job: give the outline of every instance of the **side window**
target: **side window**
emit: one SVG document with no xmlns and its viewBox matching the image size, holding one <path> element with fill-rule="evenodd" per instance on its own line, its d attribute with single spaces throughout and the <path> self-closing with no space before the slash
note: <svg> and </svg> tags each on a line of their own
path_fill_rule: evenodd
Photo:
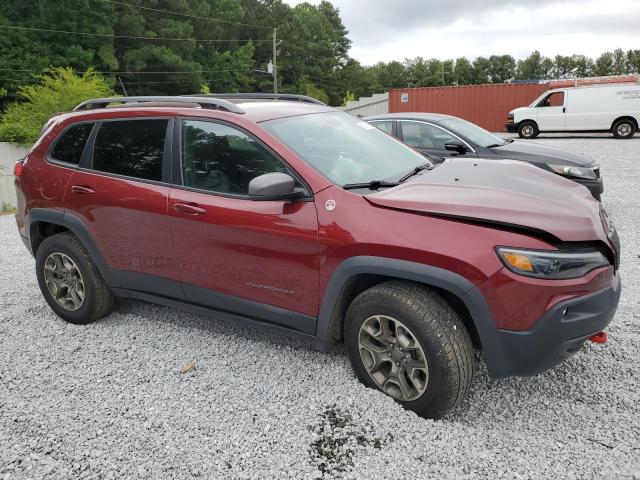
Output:
<svg viewBox="0 0 640 480">
<path fill-rule="evenodd" d="M 393 122 L 389 121 L 376 121 L 371 123 L 373 125 L 380 130 L 388 134 L 392 135 L 393 133 Z"/>
<path fill-rule="evenodd" d="M 66 130 L 58 140 L 51 152 L 50 157 L 55 160 L 71 164 L 78 165 L 81 159 L 85 145 L 93 127 L 94 123 L 85 123 L 72 126 Z"/>
<path fill-rule="evenodd" d="M 288 173 L 286 166 L 258 142 L 237 129 L 221 124 L 203 121 L 185 120 L 182 124 L 181 158 L 184 185 L 219 193 L 248 194 L 248 184 L 254 178 L 265 173 L 278 172 Z"/>
<path fill-rule="evenodd" d="M 564 92 L 554 92 L 543 99 L 538 106 L 542 107 L 563 106 L 564 104 Z"/>
<path fill-rule="evenodd" d="M 453 140 L 458 140 L 443 129 L 425 123 L 411 122 L 400 122 L 401 130 L 404 142 L 415 148 L 422 149 L 428 149 L 445 150 L 445 144 Z"/>
<path fill-rule="evenodd" d="M 162 180 L 162 169 L 164 146 L 168 119 L 150 119 L 148 120 L 133 120 L 111 121 L 102 123 L 96 137 L 93 155 L 93 166 L 95 170 L 138 178 L 158 181 Z"/>
</svg>

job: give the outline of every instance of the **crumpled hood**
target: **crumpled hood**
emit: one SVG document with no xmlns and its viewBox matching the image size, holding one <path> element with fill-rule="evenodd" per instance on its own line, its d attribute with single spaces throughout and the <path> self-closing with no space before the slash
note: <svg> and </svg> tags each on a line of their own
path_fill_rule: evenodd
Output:
<svg viewBox="0 0 640 480">
<path fill-rule="evenodd" d="M 524 160 L 532 163 L 555 164 L 578 166 L 589 166 L 593 164 L 594 160 L 586 156 L 530 142 L 516 140 L 503 146 L 491 148 L 492 153 L 500 157 L 515 160 Z"/>
<path fill-rule="evenodd" d="M 585 187 L 526 163 L 508 160 L 500 162 L 458 158 L 453 161 L 447 160 L 432 170 L 421 174 L 396 187 L 364 196 L 371 204 L 389 208 L 490 223 L 544 232 L 562 241 L 584 241 L 601 240 L 608 244 L 600 215 L 600 205 Z"/>
</svg>

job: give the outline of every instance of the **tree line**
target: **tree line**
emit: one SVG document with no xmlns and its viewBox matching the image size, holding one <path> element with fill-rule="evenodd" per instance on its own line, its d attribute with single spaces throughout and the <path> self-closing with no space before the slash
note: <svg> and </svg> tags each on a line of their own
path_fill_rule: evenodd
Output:
<svg viewBox="0 0 640 480">
<path fill-rule="evenodd" d="M 509 55 L 444 60 L 417 58 L 365 66 L 348 55 L 351 42 L 338 10 L 327 0 L 315 5 L 304 3 L 292 7 L 279 0 L 112 0 L 0 0 L 0 107 L 20 98 L 20 88 L 38 82 L 37 74 L 51 67 L 67 67 L 80 74 L 90 69 L 101 72 L 110 88 L 119 94 L 138 95 L 172 95 L 203 92 L 236 92 L 273 91 L 272 77 L 266 71 L 272 52 L 273 28 L 277 28 L 279 91 L 311 95 L 333 105 L 340 105 L 345 99 L 363 96 L 397 87 L 409 87 L 493 83 L 515 80 L 535 80 L 555 78 L 597 76 L 640 72 L 640 50 L 608 52 L 595 59 L 580 55 L 545 57 L 536 51 L 521 61 Z"/>
</svg>

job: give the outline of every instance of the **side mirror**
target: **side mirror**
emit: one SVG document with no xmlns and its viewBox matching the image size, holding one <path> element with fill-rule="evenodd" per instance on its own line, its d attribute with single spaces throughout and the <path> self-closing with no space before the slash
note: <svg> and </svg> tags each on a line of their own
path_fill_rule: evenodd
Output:
<svg viewBox="0 0 640 480">
<path fill-rule="evenodd" d="M 251 200 L 292 200 L 302 196 L 302 191 L 295 189 L 295 180 L 288 174 L 278 172 L 274 172 L 261 175 L 251 180 L 248 186 L 248 193 Z"/>
<path fill-rule="evenodd" d="M 463 154 L 463 153 L 467 152 L 467 148 L 461 141 L 457 140 L 452 140 L 446 143 L 445 144 L 445 150 L 449 151 L 453 151 L 459 154 Z"/>
</svg>

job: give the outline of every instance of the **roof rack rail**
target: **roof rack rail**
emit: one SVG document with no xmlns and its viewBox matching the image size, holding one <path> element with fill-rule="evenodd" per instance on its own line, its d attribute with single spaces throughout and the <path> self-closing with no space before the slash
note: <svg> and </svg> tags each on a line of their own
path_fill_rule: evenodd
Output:
<svg viewBox="0 0 640 480">
<path fill-rule="evenodd" d="M 295 94 L 289 94 L 285 93 L 279 94 L 259 92 L 260 93 L 231 93 L 195 94 L 183 95 L 189 97 L 212 98 L 243 100 L 270 100 L 297 101 L 322 105 L 327 105 L 323 102 L 310 96 Z"/>
<path fill-rule="evenodd" d="M 88 110 L 106 108 L 112 104 L 120 104 L 121 107 L 127 104 L 136 104 L 143 107 L 146 102 L 151 106 L 168 106 L 168 104 L 175 104 L 179 107 L 191 106 L 194 104 L 203 108 L 218 109 L 240 114 L 246 113 L 242 109 L 232 102 L 219 98 L 208 98 L 201 96 L 192 100 L 188 100 L 183 96 L 135 96 L 131 97 L 116 97 L 92 99 L 81 103 L 74 108 L 73 111 Z"/>
</svg>

